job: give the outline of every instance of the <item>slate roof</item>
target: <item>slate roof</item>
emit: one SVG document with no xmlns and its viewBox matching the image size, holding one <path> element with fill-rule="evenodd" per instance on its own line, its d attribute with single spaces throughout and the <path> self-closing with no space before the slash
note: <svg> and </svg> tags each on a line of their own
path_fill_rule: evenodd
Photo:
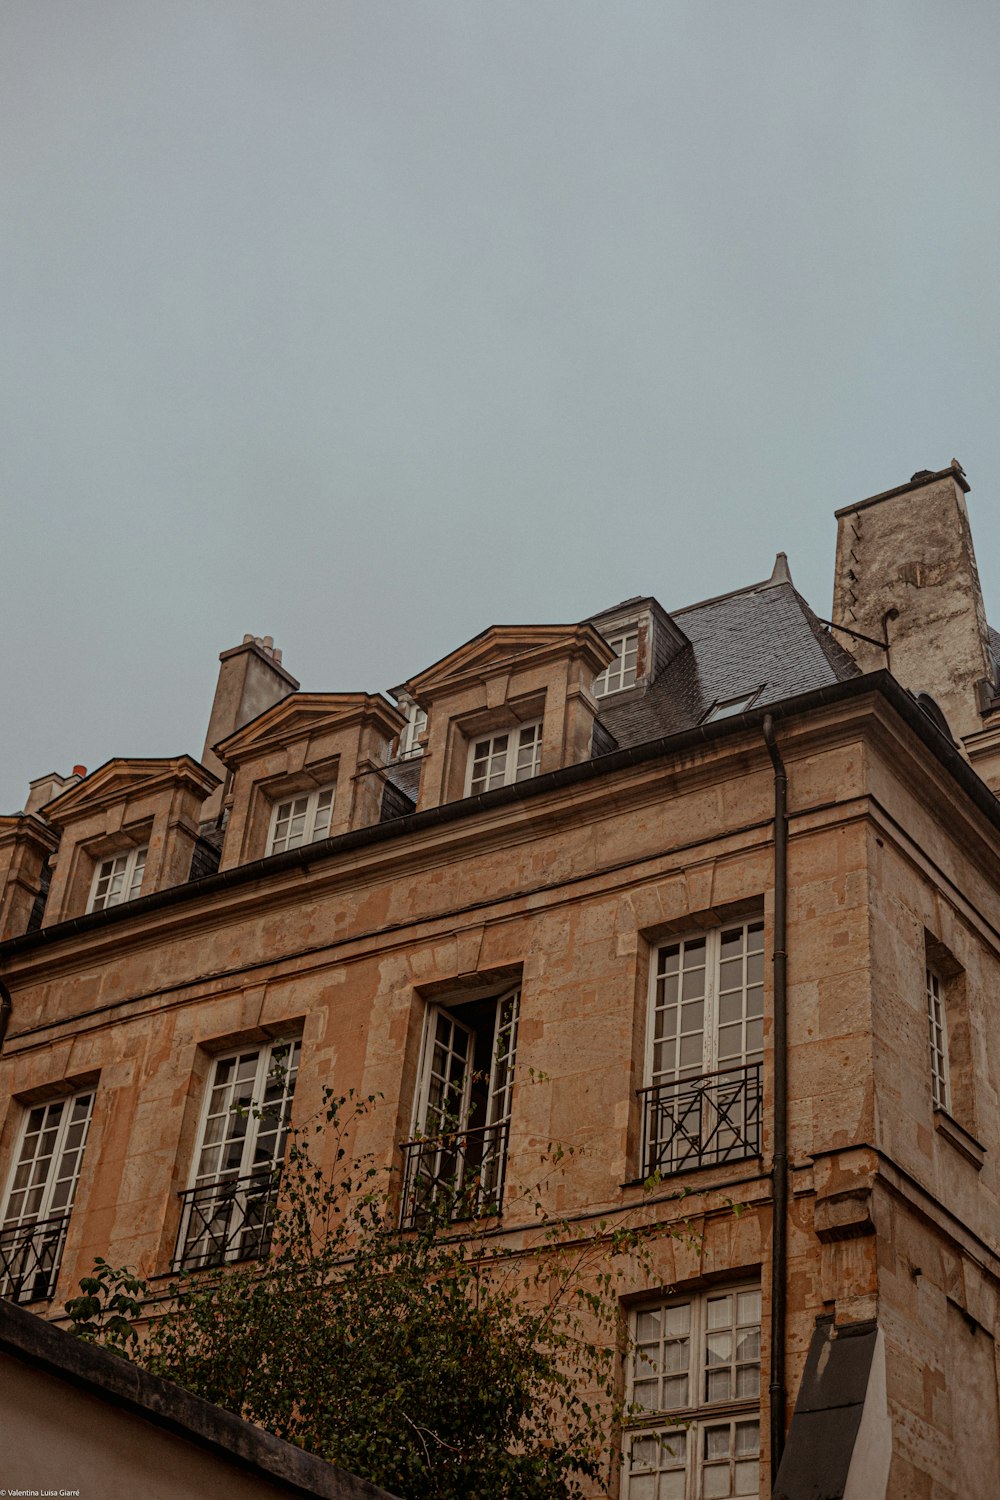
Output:
<svg viewBox="0 0 1000 1500">
<path fill-rule="evenodd" d="M 818 619 L 790 582 L 765 582 L 670 613 L 690 641 L 649 686 L 602 699 L 600 718 L 622 748 L 698 725 L 717 700 L 731 699 L 760 689 L 752 705 L 756 707 L 858 675 L 853 660 Z"/>
</svg>

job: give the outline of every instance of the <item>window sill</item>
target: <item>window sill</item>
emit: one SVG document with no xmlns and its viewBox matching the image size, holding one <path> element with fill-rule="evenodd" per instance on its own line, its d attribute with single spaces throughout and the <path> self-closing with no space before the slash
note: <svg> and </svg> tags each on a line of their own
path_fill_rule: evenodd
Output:
<svg viewBox="0 0 1000 1500">
<path fill-rule="evenodd" d="M 945 1111 L 935 1108 L 934 1113 L 935 1130 L 950 1142 L 952 1146 L 979 1171 L 984 1164 L 986 1151 L 984 1146 Z"/>
</svg>

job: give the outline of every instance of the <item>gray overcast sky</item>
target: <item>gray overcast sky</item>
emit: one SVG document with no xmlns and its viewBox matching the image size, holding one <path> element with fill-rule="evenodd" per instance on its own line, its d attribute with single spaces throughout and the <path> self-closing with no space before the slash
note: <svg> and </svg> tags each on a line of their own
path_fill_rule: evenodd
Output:
<svg viewBox="0 0 1000 1500">
<path fill-rule="evenodd" d="M 767 576 L 777 549 L 788 550 L 795 581 L 821 614 L 830 610 L 835 507 L 960 458 L 974 487 L 969 500 L 988 607 L 1000 619 L 997 254 L 1000 243 L 1000 8 L 991 0 L 709 3 L 705 0 L 411 0 L 6 0 L 0 12 L 0 400 L 5 642 L 0 664 L 0 812 L 22 805 L 29 777 L 119 755 L 200 754 L 220 649 L 270 632 L 306 689 L 375 689 L 399 682 L 491 622 L 575 619 L 638 592 L 675 607 Z"/>
</svg>

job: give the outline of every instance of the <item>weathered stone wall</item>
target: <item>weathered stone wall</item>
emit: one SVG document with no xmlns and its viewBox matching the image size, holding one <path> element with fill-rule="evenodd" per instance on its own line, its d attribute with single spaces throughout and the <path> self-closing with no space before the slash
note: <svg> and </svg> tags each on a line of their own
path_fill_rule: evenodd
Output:
<svg viewBox="0 0 1000 1500">
<path fill-rule="evenodd" d="M 772 773 L 759 733 L 748 729 L 650 763 L 345 849 L 334 857 L 112 920 L 7 959 L 15 1015 L 0 1066 L 1 1096 L 13 1095 L 0 1136 L 0 1158 L 9 1163 L 23 1103 L 68 1083 L 99 1079 L 98 1098 L 53 1314 L 98 1253 L 156 1275 L 169 1266 L 211 1056 L 229 1044 L 302 1031 L 303 1050 L 295 1117 L 309 1118 L 325 1087 L 384 1096 L 355 1143 L 388 1166 L 411 1133 L 422 1019 L 427 1000 L 520 975 L 523 1000 L 508 1178 L 533 1181 L 540 1154 L 552 1140 L 581 1149 L 547 1191 L 553 1212 L 619 1221 L 629 1214 L 674 1226 L 690 1219 L 695 1237 L 659 1241 L 652 1277 L 631 1292 L 758 1274 L 769 1314 L 772 987 L 766 965 L 764 1156 L 663 1183 L 648 1199 L 640 1187 L 638 1088 L 642 1084 L 650 951 L 662 937 L 762 912 L 767 954 L 773 950 Z M 968 1287 L 974 1261 L 993 1288 L 997 1137 L 995 1093 L 998 897 L 989 875 L 998 836 L 888 710 L 861 698 L 778 726 L 790 776 L 789 917 L 789 1111 L 791 1178 L 787 1386 L 789 1413 L 817 1315 L 883 1322 L 894 1439 L 893 1498 L 928 1493 L 914 1486 L 925 1443 L 954 1444 L 968 1413 L 914 1386 L 914 1368 L 947 1370 L 953 1357 L 947 1313 L 928 1321 L 914 1311 L 912 1259 L 945 1303 L 953 1264 Z M 927 929 L 964 970 L 975 1132 L 986 1153 L 979 1169 L 934 1125 L 922 977 Z M 984 1291 L 972 1315 L 991 1342 L 996 1312 Z M 502 1225 L 515 1241 L 531 1239 L 513 1204 Z"/>
</svg>

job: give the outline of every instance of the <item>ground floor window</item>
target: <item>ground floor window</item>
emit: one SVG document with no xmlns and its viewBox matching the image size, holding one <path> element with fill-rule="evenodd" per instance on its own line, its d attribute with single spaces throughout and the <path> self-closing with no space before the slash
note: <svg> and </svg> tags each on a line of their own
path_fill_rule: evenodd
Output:
<svg viewBox="0 0 1000 1500">
<path fill-rule="evenodd" d="M 759 1288 L 748 1285 L 714 1290 L 638 1308 L 632 1315 L 628 1394 L 630 1414 L 625 1435 L 624 1500 L 742 1500 L 760 1493 L 760 1337 L 761 1301 Z"/>
</svg>

